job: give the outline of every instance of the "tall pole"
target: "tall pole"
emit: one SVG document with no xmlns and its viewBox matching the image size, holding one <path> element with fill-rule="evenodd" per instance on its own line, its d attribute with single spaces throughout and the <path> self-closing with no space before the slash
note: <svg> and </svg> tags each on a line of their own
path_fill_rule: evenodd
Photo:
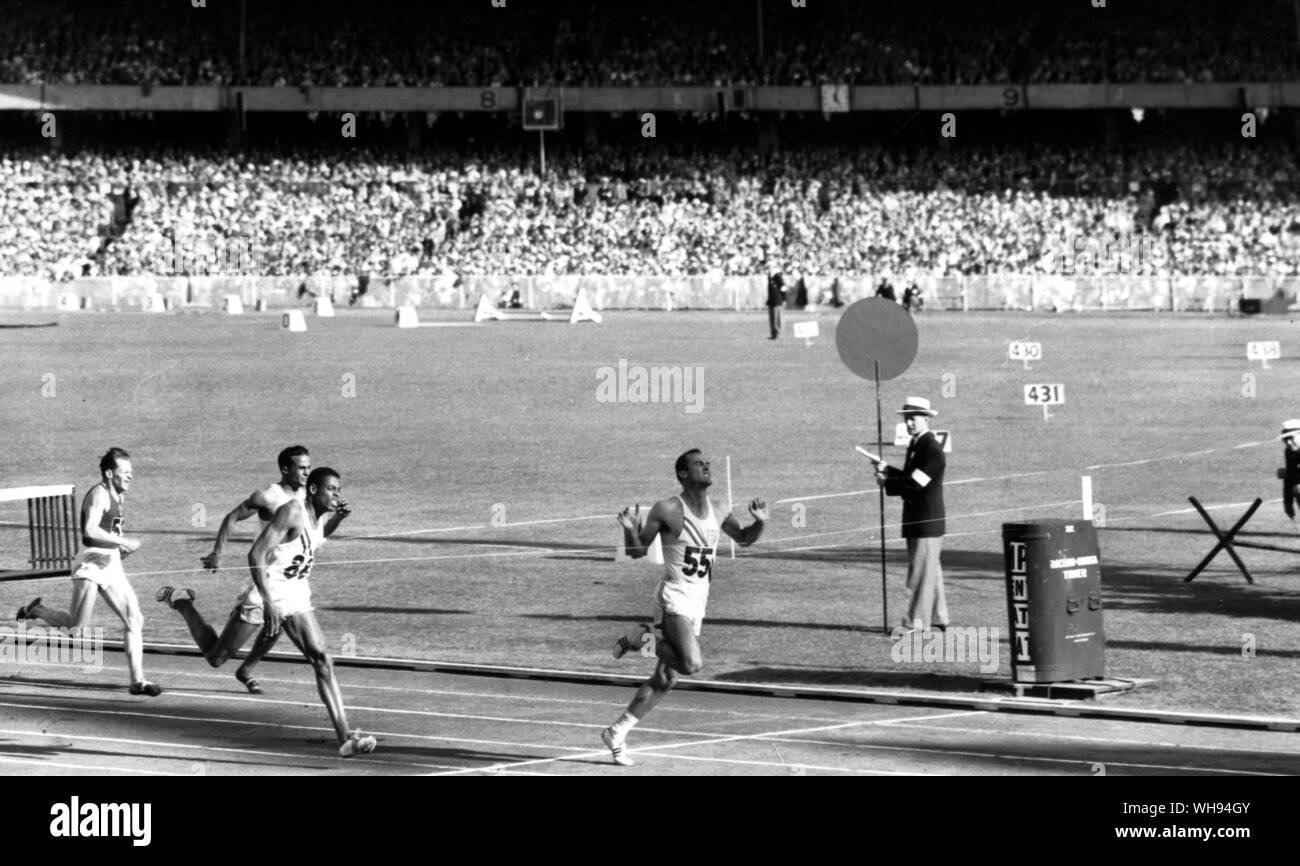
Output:
<svg viewBox="0 0 1300 866">
<path fill-rule="evenodd" d="M 540 173 L 544 181 L 546 172 L 546 158 L 544 134 L 544 130 L 539 130 Z"/>
<path fill-rule="evenodd" d="M 763 5 L 762 0 L 755 0 L 756 5 L 757 23 L 757 46 L 758 60 L 761 62 L 764 58 L 764 36 Z M 1300 2 L 1300 0 L 1295 0 L 1295 2 Z"/>
<path fill-rule="evenodd" d="M 882 628 L 885 633 L 889 633 L 886 567 L 885 526 L 885 488 L 880 484 L 878 490 L 879 501 L 881 583 L 882 603 Z M 880 360 L 875 360 L 875 385 L 877 416 L 877 455 L 883 454 L 883 431 L 882 406 L 880 392 Z"/>
<path fill-rule="evenodd" d="M 245 68 L 246 17 L 246 0 L 241 0 L 240 5 L 239 31 L 238 54 L 238 69 L 242 79 Z"/>
</svg>

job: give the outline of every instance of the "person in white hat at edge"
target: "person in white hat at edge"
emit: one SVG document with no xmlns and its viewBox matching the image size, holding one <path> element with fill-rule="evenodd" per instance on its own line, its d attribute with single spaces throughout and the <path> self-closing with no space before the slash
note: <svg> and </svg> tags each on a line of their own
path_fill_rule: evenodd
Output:
<svg viewBox="0 0 1300 866">
<path fill-rule="evenodd" d="M 906 584 L 909 592 L 907 613 L 902 625 L 906 629 L 946 629 L 949 623 L 940 562 L 941 541 L 945 531 L 945 509 L 943 497 L 943 483 L 946 462 L 942 445 L 929 428 L 930 418 L 937 415 L 926 398 L 908 397 L 902 409 L 895 414 L 902 414 L 911 437 L 902 470 L 881 462 L 877 464 L 876 477 L 888 495 L 901 497 L 903 501 L 902 534 L 907 544 L 909 566 Z"/>
</svg>

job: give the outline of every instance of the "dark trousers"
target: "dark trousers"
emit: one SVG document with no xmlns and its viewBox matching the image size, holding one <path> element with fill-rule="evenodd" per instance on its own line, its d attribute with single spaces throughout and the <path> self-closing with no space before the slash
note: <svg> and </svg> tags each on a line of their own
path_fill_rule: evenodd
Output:
<svg viewBox="0 0 1300 866">
<path fill-rule="evenodd" d="M 781 306 L 769 306 L 769 323 L 771 334 L 771 338 L 775 338 L 779 337 L 782 329 L 781 316 Z"/>
</svg>

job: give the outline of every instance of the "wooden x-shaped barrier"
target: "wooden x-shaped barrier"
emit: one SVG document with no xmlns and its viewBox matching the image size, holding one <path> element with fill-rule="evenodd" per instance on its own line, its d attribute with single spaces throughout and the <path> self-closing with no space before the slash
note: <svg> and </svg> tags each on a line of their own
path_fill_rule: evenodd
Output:
<svg viewBox="0 0 1300 866">
<path fill-rule="evenodd" d="M 1254 584 L 1253 578 L 1246 567 L 1233 548 L 1233 538 L 1251 518 L 1263 502 L 1262 498 L 1256 498 L 1248 510 L 1226 534 L 1220 531 L 1219 527 L 1195 497 L 1189 497 L 1190 502 L 1200 514 L 1218 539 L 1218 543 L 1183 581 L 1190 582 L 1213 560 L 1220 550 L 1226 550 L 1243 574 L 1249 584 Z"/>
</svg>

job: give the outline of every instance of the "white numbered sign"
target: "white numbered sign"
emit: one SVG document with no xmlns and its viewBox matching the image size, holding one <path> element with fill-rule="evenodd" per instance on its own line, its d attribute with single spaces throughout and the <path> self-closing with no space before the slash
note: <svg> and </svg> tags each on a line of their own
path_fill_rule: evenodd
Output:
<svg viewBox="0 0 1300 866">
<path fill-rule="evenodd" d="M 1014 341 L 1010 343 L 1008 358 L 1015 361 L 1038 361 L 1042 359 L 1042 347 L 1041 343 L 1035 342 L 1028 342 Z"/>
<path fill-rule="evenodd" d="M 1034 384 L 1024 386 L 1024 401 L 1026 405 L 1059 405 L 1065 403 L 1063 384 Z"/>
<path fill-rule="evenodd" d="M 1262 361 L 1276 360 L 1280 359 L 1280 343 L 1277 341 L 1255 341 L 1247 343 L 1247 354 L 1248 360 L 1253 361 L 1257 360 Z"/>
<path fill-rule="evenodd" d="M 793 331 L 795 339 L 803 339 L 808 343 L 820 335 L 819 323 L 815 321 L 802 321 L 794 323 Z"/>
</svg>

